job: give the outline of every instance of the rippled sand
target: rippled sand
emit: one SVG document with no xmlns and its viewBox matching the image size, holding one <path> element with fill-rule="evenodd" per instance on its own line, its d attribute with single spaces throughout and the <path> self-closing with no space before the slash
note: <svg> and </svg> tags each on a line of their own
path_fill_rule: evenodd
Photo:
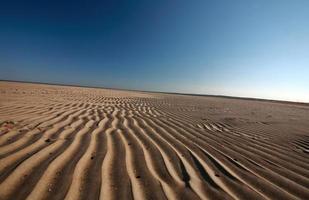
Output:
<svg viewBox="0 0 309 200">
<path fill-rule="evenodd" d="M 76 200 L 82 199 L 204 199 L 309 199 L 309 105 L 214 97 L 165 94 L 62 86 L 6 82 L 1 81 L 0 86 L 0 199 L 27 199 L 31 200 L 66 199 Z"/>
</svg>

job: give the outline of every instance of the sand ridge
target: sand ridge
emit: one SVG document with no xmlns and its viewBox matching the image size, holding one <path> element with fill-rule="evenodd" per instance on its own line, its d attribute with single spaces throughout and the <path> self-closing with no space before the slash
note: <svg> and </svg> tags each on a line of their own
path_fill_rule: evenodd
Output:
<svg viewBox="0 0 309 200">
<path fill-rule="evenodd" d="M 309 106 L 303 105 L 225 98 L 153 93 L 104 89 L 7 82 L 0 82 L 0 200 L 15 199 L 72 199 L 247 199 L 309 199 Z"/>
</svg>

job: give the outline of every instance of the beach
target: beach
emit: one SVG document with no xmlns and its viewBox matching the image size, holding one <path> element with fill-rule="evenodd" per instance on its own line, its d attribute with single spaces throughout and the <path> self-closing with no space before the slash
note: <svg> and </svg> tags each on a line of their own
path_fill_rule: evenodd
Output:
<svg viewBox="0 0 309 200">
<path fill-rule="evenodd" d="M 95 88 L 0 81 L 0 200 L 15 199 L 41 200 L 60 199 L 185 199 L 309 199 L 309 105 L 305 104 L 247 99 L 145 92 Z"/>
</svg>

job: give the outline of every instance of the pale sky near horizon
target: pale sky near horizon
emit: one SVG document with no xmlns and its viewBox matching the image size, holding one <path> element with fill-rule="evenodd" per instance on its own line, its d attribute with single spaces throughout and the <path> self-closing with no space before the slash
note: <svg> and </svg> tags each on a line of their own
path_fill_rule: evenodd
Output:
<svg viewBox="0 0 309 200">
<path fill-rule="evenodd" d="M 0 79 L 70 84 L 144 90 L 238 96 L 309 102 L 309 0 L 233 0 L 173 1 L 159 0 L 155 1 L 141 0 L 88 1 L 74 0 L 53 1 L 41 0 L 17 1 L 0 1 Z"/>
</svg>

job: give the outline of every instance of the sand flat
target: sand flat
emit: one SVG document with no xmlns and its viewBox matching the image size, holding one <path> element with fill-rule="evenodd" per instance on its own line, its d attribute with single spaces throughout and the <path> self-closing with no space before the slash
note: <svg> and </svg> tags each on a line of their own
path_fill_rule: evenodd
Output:
<svg viewBox="0 0 309 200">
<path fill-rule="evenodd" d="M 213 97 L 154 93 L 78 87 L 8 82 L 0 81 L 0 199 L 26 199 L 30 200 L 67 199 L 75 200 L 82 199 L 296 199 L 309 199 L 309 105 L 299 104 Z"/>
</svg>

